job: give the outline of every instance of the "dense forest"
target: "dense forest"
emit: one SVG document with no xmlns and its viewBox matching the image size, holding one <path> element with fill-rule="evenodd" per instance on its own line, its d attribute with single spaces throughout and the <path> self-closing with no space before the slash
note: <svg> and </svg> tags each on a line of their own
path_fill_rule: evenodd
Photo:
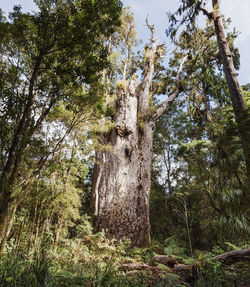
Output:
<svg viewBox="0 0 250 287">
<path fill-rule="evenodd" d="M 145 33 L 149 31 L 148 43 L 143 47 L 137 36 L 134 12 L 117 0 L 36 0 L 37 10 L 33 12 L 23 12 L 21 6 L 15 6 L 7 16 L 0 8 L 0 272 L 0 287 L 33 287 L 178 286 L 210 287 L 215 286 L 250 286 L 250 82 L 241 86 L 238 81 L 240 54 L 234 43 L 239 33 L 228 29 L 230 21 L 220 8 L 220 0 L 180 0 L 178 9 L 167 13 L 169 21 L 166 25 L 166 38 L 175 47 L 170 54 L 168 46 L 157 38 L 157 31 L 149 16 L 145 21 Z M 200 28 L 197 22 L 204 17 L 204 27 Z M 208 10 L 207 3 L 211 4 L 212 10 Z"/>
</svg>

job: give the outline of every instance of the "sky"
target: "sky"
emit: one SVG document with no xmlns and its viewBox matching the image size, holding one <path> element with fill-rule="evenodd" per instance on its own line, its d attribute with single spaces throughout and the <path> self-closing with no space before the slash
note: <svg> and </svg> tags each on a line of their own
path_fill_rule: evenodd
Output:
<svg viewBox="0 0 250 287">
<path fill-rule="evenodd" d="M 166 42 L 167 46 L 171 47 L 170 40 L 165 36 L 165 31 L 168 26 L 168 21 L 166 13 L 167 11 L 174 12 L 177 8 L 180 1 L 178 0 L 123 0 L 124 6 L 130 6 L 132 11 L 134 12 L 137 25 L 138 37 L 146 42 L 149 36 L 148 30 L 145 24 L 145 20 L 148 15 L 149 19 L 149 23 L 155 24 L 157 35 L 162 42 Z M 221 10 L 224 15 L 231 18 L 232 22 L 230 29 L 236 28 L 240 33 L 235 43 L 240 50 L 241 62 L 241 67 L 239 73 L 239 80 L 240 84 L 250 83 L 250 19 L 249 15 L 250 11 L 250 0 L 221 0 Z M 24 11 L 31 11 L 37 8 L 32 0 L 0 0 L 0 8 L 7 13 L 7 12 L 11 11 L 13 6 L 20 4 Z"/>
<path fill-rule="evenodd" d="M 250 11 L 250 0 L 221 0 L 221 11 L 227 18 L 231 18 L 232 22 L 230 29 L 236 28 L 236 30 L 240 32 L 240 34 L 235 42 L 235 46 L 239 48 L 241 59 L 241 65 L 238 77 L 240 84 L 250 83 L 250 19 L 249 15 Z M 149 22 L 155 24 L 156 30 L 159 38 L 168 45 L 171 41 L 165 36 L 165 31 L 168 26 L 168 20 L 166 12 L 175 12 L 180 2 L 179 0 L 124 0 L 123 2 L 125 6 L 130 6 L 135 15 L 136 22 L 138 26 L 138 37 L 144 40 L 149 36 L 145 22 L 146 17 L 149 16 Z"/>
</svg>

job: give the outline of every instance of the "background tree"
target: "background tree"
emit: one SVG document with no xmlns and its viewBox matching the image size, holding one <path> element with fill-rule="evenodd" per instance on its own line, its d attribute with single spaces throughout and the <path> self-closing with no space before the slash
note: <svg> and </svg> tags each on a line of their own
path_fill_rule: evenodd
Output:
<svg viewBox="0 0 250 287">
<path fill-rule="evenodd" d="M 189 218 L 189 223 L 192 245 L 196 248 L 201 248 L 201 246 L 219 243 L 223 246 L 225 241 L 246 240 L 249 233 L 249 211 L 246 191 L 247 183 L 244 171 L 244 159 L 231 106 L 229 94 L 225 80 L 222 74 L 222 64 L 218 51 L 213 27 L 209 26 L 202 30 L 197 28 L 189 32 L 184 31 L 176 43 L 183 53 L 189 52 L 189 57 L 185 63 L 183 73 L 188 73 L 188 80 L 183 82 L 183 91 L 169 113 L 163 116 L 158 123 L 155 131 L 154 152 L 154 171 L 153 186 L 157 186 L 157 189 L 153 190 L 151 220 L 154 235 L 163 233 L 165 237 L 174 236 L 188 247 L 188 235 L 185 231 L 185 226 L 177 216 L 183 206 L 178 200 L 179 196 L 185 197 Z M 236 64 L 238 60 L 237 53 L 234 54 Z M 161 206 L 158 210 L 155 206 L 156 202 Z M 165 219 L 158 213 L 165 214 Z M 233 33 L 230 41 L 234 39 Z"/>
<path fill-rule="evenodd" d="M 196 1 L 190 0 L 188 1 L 182 1 L 182 2 L 176 13 L 169 16 L 171 23 L 168 33 L 172 35 L 172 37 L 176 34 L 177 28 L 184 24 L 187 25 L 188 29 L 193 27 L 198 14 L 202 13 L 208 17 L 208 20 L 212 21 L 214 26 L 221 59 L 223 64 L 223 68 L 229 91 L 239 134 L 242 144 L 248 178 L 250 180 L 250 131 L 250 120 L 249 111 L 241 89 L 237 79 L 237 75 L 235 69 L 235 64 L 233 60 L 232 50 L 230 49 L 229 40 L 226 36 L 224 29 L 224 21 L 220 11 L 219 0 L 212 0 L 213 11 L 211 12 L 205 9 L 208 1 L 204 0 Z M 182 17 L 179 21 L 178 17 L 181 15 Z"/>
<path fill-rule="evenodd" d="M 82 98 L 89 99 L 88 94 L 83 92 L 83 86 L 97 81 L 100 72 L 107 64 L 107 49 L 105 41 L 114 31 L 119 22 L 119 17 L 121 6 L 119 1 L 110 0 L 104 3 L 100 1 L 37 1 L 39 12 L 32 14 L 21 13 L 21 8 L 16 6 L 11 14 L 9 21 L 1 17 L 0 29 L 1 33 L 1 73 L 0 77 L 1 99 L 0 127 L 1 133 L 0 208 L 0 234 L 3 235 L 4 226 L 8 215 L 9 206 L 13 200 L 14 194 L 20 187 L 27 185 L 26 181 L 20 184 L 20 173 L 30 156 L 25 157 L 26 150 L 35 148 L 39 140 L 37 135 L 43 128 L 43 124 L 53 108 L 63 99 L 69 102 L 73 100 L 71 96 L 82 89 Z M 46 156 L 42 156 L 36 165 L 37 172 L 33 170 L 33 179 L 46 160 Z"/>
</svg>

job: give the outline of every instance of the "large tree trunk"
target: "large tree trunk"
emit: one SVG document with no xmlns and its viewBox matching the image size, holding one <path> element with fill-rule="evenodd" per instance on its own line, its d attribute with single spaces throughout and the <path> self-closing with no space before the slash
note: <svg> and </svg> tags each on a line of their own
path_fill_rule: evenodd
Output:
<svg viewBox="0 0 250 287">
<path fill-rule="evenodd" d="M 153 125 L 149 122 L 144 124 L 141 128 L 138 123 L 138 99 L 137 95 L 132 93 L 130 88 L 120 93 L 117 105 L 116 115 L 114 121 L 115 127 L 105 139 L 112 147 L 112 151 L 108 152 L 97 152 L 96 158 L 97 162 L 94 171 L 93 190 L 95 198 L 95 219 L 94 224 L 97 232 L 104 229 L 110 237 L 119 239 L 123 237 L 131 238 L 133 244 L 139 245 L 143 245 L 148 242 L 150 237 L 149 222 L 149 198 L 153 133 Z"/>
<path fill-rule="evenodd" d="M 242 93 L 237 79 L 237 75 L 235 71 L 232 55 L 229 46 L 224 30 L 222 18 L 219 8 L 219 0 L 212 0 L 213 10 L 212 16 L 214 23 L 219 49 L 223 64 L 224 71 L 226 79 L 230 94 L 235 116 L 238 128 L 239 133 L 242 143 L 243 151 L 245 159 L 248 178 L 250 182 L 250 119 Z"/>
</svg>

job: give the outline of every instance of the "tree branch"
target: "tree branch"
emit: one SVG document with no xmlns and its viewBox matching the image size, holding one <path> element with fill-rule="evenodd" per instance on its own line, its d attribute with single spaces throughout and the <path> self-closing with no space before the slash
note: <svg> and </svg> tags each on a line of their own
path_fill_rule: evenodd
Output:
<svg viewBox="0 0 250 287">
<path fill-rule="evenodd" d="M 199 10 L 206 16 L 207 16 L 208 19 L 213 20 L 213 12 L 208 12 L 205 8 L 199 7 L 198 10 Z"/>
<path fill-rule="evenodd" d="M 180 91 L 180 87 L 181 85 L 180 80 L 180 76 L 182 68 L 188 56 L 189 55 L 185 55 L 182 60 L 180 65 L 179 66 L 177 71 L 176 82 L 176 87 L 174 92 L 161 104 L 159 106 L 156 110 L 151 116 L 150 119 L 153 121 L 157 121 L 158 119 L 168 108 L 178 95 Z"/>
<path fill-rule="evenodd" d="M 9 151 L 7 162 L 3 170 L 2 177 L 1 181 L 2 180 L 4 180 L 5 175 L 9 173 L 10 173 L 11 170 L 15 160 L 16 152 L 20 143 L 22 139 L 21 135 L 25 127 L 25 124 L 30 114 L 30 111 L 34 101 L 34 88 L 37 77 L 38 72 L 44 55 L 42 50 L 37 58 L 34 66 L 32 75 L 30 80 L 29 89 L 26 105 L 22 114 L 22 116 L 16 131 Z"/>
<path fill-rule="evenodd" d="M 151 32 L 151 39 L 150 37 L 151 46 L 150 48 L 146 48 L 146 52 L 145 56 L 147 60 L 147 65 L 143 79 L 140 85 L 138 93 L 139 103 L 139 109 L 141 114 L 147 114 L 149 105 L 149 99 L 148 95 L 152 82 L 155 66 L 155 61 L 158 57 L 157 52 L 157 43 L 158 41 L 155 36 L 155 29 L 154 25 L 150 25 L 148 22 L 148 18 L 147 17 L 146 22 L 148 28 Z"/>
</svg>

